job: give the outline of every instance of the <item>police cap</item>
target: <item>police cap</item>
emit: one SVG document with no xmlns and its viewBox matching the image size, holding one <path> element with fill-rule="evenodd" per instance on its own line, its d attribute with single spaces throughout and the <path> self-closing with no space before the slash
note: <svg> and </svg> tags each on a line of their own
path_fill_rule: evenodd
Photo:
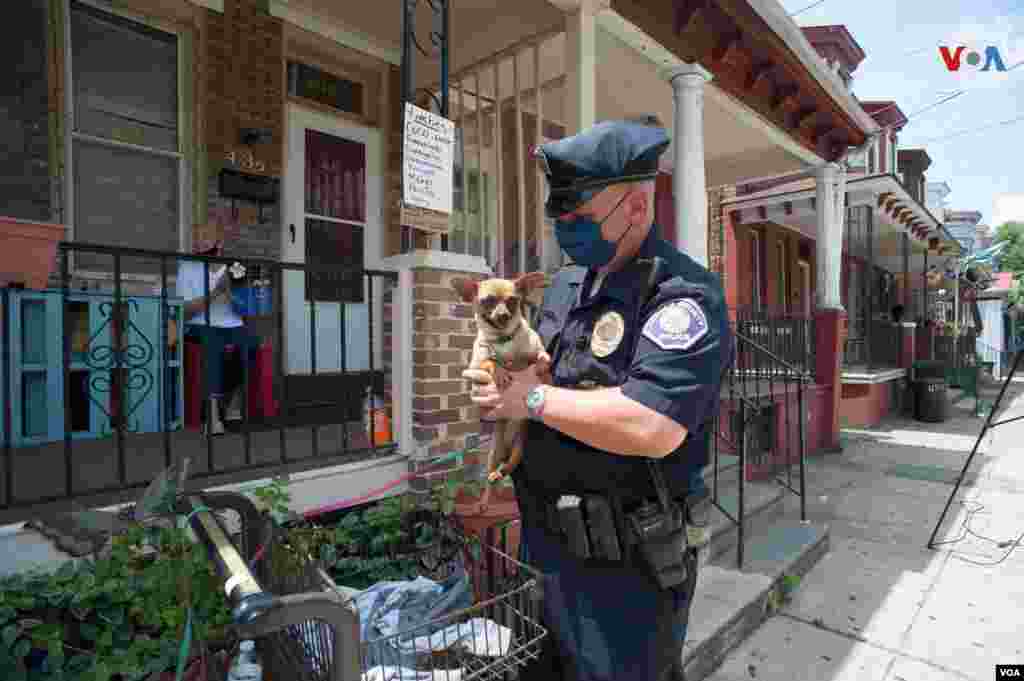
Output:
<svg viewBox="0 0 1024 681">
<path fill-rule="evenodd" d="M 635 119 L 603 121 L 575 135 L 541 145 L 535 151 L 535 155 L 546 175 L 550 191 L 545 206 L 546 214 L 552 218 L 571 212 L 587 202 L 596 194 L 611 185 L 652 179 L 656 177 L 659 158 L 671 142 L 667 134 L 654 115 Z"/>
</svg>

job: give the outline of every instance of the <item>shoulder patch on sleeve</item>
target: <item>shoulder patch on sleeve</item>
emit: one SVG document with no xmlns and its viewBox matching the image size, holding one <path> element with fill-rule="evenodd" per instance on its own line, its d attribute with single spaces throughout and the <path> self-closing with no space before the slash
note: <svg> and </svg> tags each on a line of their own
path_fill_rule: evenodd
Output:
<svg viewBox="0 0 1024 681">
<path fill-rule="evenodd" d="M 683 298 L 665 303 L 649 317 L 642 329 L 643 335 L 663 350 L 688 350 L 707 334 L 709 329 L 708 319 L 701 306 L 693 298 Z"/>
</svg>

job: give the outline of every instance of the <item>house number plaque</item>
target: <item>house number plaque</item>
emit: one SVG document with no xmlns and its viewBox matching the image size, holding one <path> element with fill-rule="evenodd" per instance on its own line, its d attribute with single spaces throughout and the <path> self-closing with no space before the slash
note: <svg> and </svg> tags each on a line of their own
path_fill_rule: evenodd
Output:
<svg viewBox="0 0 1024 681">
<path fill-rule="evenodd" d="M 228 150 L 225 154 L 225 160 L 230 164 L 237 168 L 247 171 L 261 172 L 265 172 L 265 165 L 264 161 L 258 160 L 250 150 Z"/>
</svg>

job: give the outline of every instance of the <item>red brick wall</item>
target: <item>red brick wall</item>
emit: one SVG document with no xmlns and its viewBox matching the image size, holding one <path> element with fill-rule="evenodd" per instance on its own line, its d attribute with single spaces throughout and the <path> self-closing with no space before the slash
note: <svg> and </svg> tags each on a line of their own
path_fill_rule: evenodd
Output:
<svg viewBox="0 0 1024 681">
<path fill-rule="evenodd" d="M 414 270 L 413 317 L 413 437 L 418 445 L 428 445 L 432 453 L 442 453 L 463 448 L 480 432 L 479 410 L 470 403 L 467 381 L 460 376 L 468 364 L 476 330 L 472 306 L 462 303 L 450 286 L 451 279 L 465 274 L 429 269 Z"/>
<path fill-rule="evenodd" d="M 891 382 L 873 384 L 844 384 L 842 388 L 842 395 L 840 405 L 840 427 L 864 427 L 877 425 L 891 409 L 890 401 L 892 388 Z"/>
</svg>

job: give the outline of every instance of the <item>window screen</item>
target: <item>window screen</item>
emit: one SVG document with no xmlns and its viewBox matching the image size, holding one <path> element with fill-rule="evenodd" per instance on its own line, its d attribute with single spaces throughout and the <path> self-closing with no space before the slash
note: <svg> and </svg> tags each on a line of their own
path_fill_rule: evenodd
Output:
<svg viewBox="0 0 1024 681">
<path fill-rule="evenodd" d="M 74 140 L 73 150 L 75 237 L 77 241 L 168 251 L 179 251 L 179 200 L 178 159 L 79 140 Z M 112 258 L 82 253 L 76 257 L 76 267 L 109 271 L 112 267 Z M 125 271 L 159 273 L 159 264 L 155 262 L 146 265 L 132 258 L 130 267 L 126 260 Z"/>
<path fill-rule="evenodd" d="M 75 127 L 77 132 L 138 145 L 177 151 L 178 104 L 177 67 L 177 40 L 175 36 L 75 3 L 71 13 L 71 32 Z"/>
</svg>

